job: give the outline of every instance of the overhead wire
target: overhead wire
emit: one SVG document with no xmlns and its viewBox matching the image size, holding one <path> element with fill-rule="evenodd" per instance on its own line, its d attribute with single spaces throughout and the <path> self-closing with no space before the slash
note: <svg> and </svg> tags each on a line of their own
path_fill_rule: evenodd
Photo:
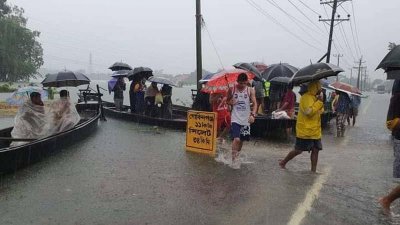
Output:
<svg viewBox="0 0 400 225">
<path fill-rule="evenodd" d="M 311 27 L 307 24 L 297 18 L 293 16 L 287 12 L 281 7 L 280 7 L 278 3 L 277 3 L 273 0 L 265 0 L 268 2 L 276 8 L 278 9 L 290 18 L 293 22 L 302 24 L 304 26 L 311 30 L 315 31 L 317 30 L 313 30 L 315 29 Z"/>
<path fill-rule="evenodd" d="M 358 44 L 356 40 L 354 32 L 352 22 L 351 24 L 351 20 L 348 22 L 350 22 L 349 24 L 350 26 L 352 37 L 356 51 L 358 50 L 358 55 L 362 55 L 361 52 L 361 51 L 358 46 Z"/>
<path fill-rule="evenodd" d="M 296 23 L 299 28 L 309 37 L 321 45 L 323 45 L 322 43 L 307 31 L 302 27 L 299 25 L 301 24 L 306 27 L 315 32 L 319 34 L 318 31 L 315 30 L 300 20 L 293 16 L 288 13 L 284 10 L 273 0 L 265 0 L 268 2 L 276 8 L 278 9 L 286 15 L 295 23 Z"/>
<path fill-rule="evenodd" d="M 315 13 L 315 14 L 319 16 L 320 14 L 314 10 L 306 4 L 301 0 L 298 0 L 299 2 L 311 11 Z"/>
<path fill-rule="evenodd" d="M 359 49 L 360 53 L 361 56 L 361 48 L 359 44 L 360 43 L 359 41 L 358 32 L 356 18 L 355 14 L 353 1 L 351 1 L 352 10 L 354 21 L 355 35 L 356 33 L 357 45 Z"/>
<path fill-rule="evenodd" d="M 302 10 L 298 8 L 298 6 L 294 4 L 291 0 L 288 0 L 289 3 L 299 12 L 311 23 L 318 29 L 323 32 L 322 28 L 319 26 L 305 14 Z"/>
<path fill-rule="evenodd" d="M 351 18 L 349 21 L 350 25 L 351 33 L 354 45 L 355 50 L 357 55 L 361 55 L 361 51 L 360 50 L 357 42 L 356 39 L 353 27 L 352 20 Z M 340 6 L 344 11 L 347 15 L 351 15 L 350 14 L 343 5 L 340 5 Z"/>
<path fill-rule="evenodd" d="M 339 40 L 340 40 L 337 35 L 336 32 L 333 32 L 333 34 L 334 38 L 332 42 L 334 46 L 334 47 L 338 53 L 344 53 L 346 52 L 342 46 L 342 45 Z M 327 17 L 329 17 L 329 15 L 326 9 L 325 5 L 323 5 L 324 11 Z M 348 61 L 344 59 L 349 56 L 346 55 L 345 53 L 343 58 L 346 62 Z M 326 27 L 326 23 L 324 23 L 324 26 L 327 31 L 328 31 L 328 28 Z"/>
<path fill-rule="evenodd" d="M 214 42 L 210 32 L 209 31 L 206 23 L 203 17 L 202 19 L 202 24 L 206 31 L 208 35 L 213 47 L 218 59 L 220 64 L 223 70 L 224 69 L 225 69 L 223 64 L 219 53 Z"/>
<path fill-rule="evenodd" d="M 297 39 L 309 46 L 319 51 L 321 51 L 321 49 L 311 44 L 303 39 L 299 36 L 294 33 L 284 26 L 277 20 L 262 8 L 256 3 L 252 0 L 245 0 L 248 4 L 254 8 L 267 18 L 280 27 L 288 33 L 295 37 Z"/>
<path fill-rule="evenodd" d="M 340 33 L 341 33 L 344 40 L 346 47 L 347 45 L 348 50 L 352 56 L 354 60 L 359 57 L 354 57 L 355 55 L 354 56 L 353 51 L 348 41 L 348 39 L 342 24 L 340 22 L 339 27 Z"/>
</svg>

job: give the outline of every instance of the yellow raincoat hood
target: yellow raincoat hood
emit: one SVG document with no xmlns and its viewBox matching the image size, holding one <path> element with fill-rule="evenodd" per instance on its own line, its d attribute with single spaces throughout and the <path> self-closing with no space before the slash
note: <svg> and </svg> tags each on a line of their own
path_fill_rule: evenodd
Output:
<svg viewBox="0 0 400 225">
<path fill-rule="evenodd" d="M 321 89 L 321 85 L 319 81 L 314 81 L 309 84 L 307 92 L 300 98 L 299 110 L 296 125 L 296 137 L 304 139 L 320 139 L 322 135 L 321 132 L 321 115 L 324 111 L 324 106 L 322 101 L 318 100 L 316 96 L 320 89 Z"/>
</svg>

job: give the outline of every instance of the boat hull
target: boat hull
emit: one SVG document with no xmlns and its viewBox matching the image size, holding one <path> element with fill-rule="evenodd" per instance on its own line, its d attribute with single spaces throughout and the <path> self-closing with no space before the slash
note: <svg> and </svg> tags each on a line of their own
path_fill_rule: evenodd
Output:
<svg viewBox="0 0 400 225">
<path fill-rule="evenodd" d="M 100 117 L 100 113 L 99 110 L 91 111 L 81 111 L 86 109 L 81 106 L 80 113 L 82 113 L 86 116 L 90 116 L 89 118 L 85 119 L 72 129 L 44 138 L 33 141 L 23 145 L 12 147 L 8 147 L 11 141 L 9 140 L 0 140 L 0 174 L 10 173 L 39 161 L 48 156 L 56 153 L 62 151 L 63 148 L 77 143 L 94 132 L 98 126 L 98 121 Z M 10 132 L 11 134 L 12 127 L 0 130 L 0 137 L 11 137 Z"/>
<path fill-rule="evenodd" d="M 123 111 L 115 110 L 114 103 L 104 102 L 104 112 L 106 117 L 110 117 L 134 122 L 139 123 L 162 127 L 179 130 L 185 131 L 187 122 L 186 117 L 187 112 L 182 112 L 181 110 L 179 114 L 174 114 L 175 119 L 168 119 L 164 118 L 152 117 L 140 114 L 130 113 L 127 106 L 125 106 Z"/>
</svg>

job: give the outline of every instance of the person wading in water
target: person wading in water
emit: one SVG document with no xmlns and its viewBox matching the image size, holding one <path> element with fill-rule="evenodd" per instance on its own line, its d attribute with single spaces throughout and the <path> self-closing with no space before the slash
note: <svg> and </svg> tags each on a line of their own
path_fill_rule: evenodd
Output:
<svg viewBox="0 0 400 225">
<path fill-rule="evenodd" d="M 236 169 L 240 169 L 239 154 L 241 150 L 243 145 L 243 141 L 250 141 L 250 124 L 254 122 L 257 108 L 257 105 L 254 88 L 248 87 L 248 76 L 244 73 L 240 73 L 237 79 L 237 83 L 234 88 L 229 90 L 228 95 L 227 103 L 232 106 L 231 119 L 231 138 L 233 139 L 232 146 L 232 159 L 231 168 Z M 250 103 L 253 103 L 252 110 L 250 104 Z"/>
</svg>

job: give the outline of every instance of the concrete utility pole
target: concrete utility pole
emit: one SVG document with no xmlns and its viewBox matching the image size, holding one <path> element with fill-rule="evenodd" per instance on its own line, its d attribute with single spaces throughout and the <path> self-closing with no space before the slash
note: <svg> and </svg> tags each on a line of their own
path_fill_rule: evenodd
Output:
<svg viewBox="0 0 400 225">
<path fill-rule="evenodd" d="M 351 74 L 350 75 L 350 79 L 349 84 L 352 85 L 352 74 L 353 68 L 347 68 L 350 69 Z"/>
<path fill-rule="evenodd" d="M 340 57 L 343 57 L 343 54 L 335 54 L 332 56 L 337 57 L 337 65 L 339 68 L 340 64 Z M 339 81 L 339 76 L 336 76 L 336 81 Z"/>
<path fill-rule="evenodd" d="M 196 56 L 197 64 L 196 68 L 197 76 L 197 88 L 198 92 L 201 88 L 201 83 L 200 85 L 199 81 L 202 77 L 202 55 L 201 36 L 201 27 L 202 21 L 201 8 L 201 4 L 200 0 L 196 0 Z"/>
<path fill-rule="evenodd" d="M 330 30 L 328 44 L 328 48 L 327 52 L 324 57 L 319 60 L 321 61 L 326 55 L 326 62 L 329 63 L 330 63 L 331 48 L 332 42 L 332 38 L 334 29 L 334 26 L 344 21 L 348 21 L 350 16 L 351 15 L 347 15 L 348 18 L 346 19 L 341 19 L 339 14 L 336 19 L 335 18 L 337 7 L 338 7 L 344 2 L 349 1 L 351 0 L 335 0 L 331 1 L 327 0 L 325 1 L 321 0 L 320 4 L 326 4 L 332 7 L 332 12 L 331 19 L 322 19 L 321 15 L 320 17 L 319 15 L 319 21 L 324 22 L 325 22 L 330 26 Z M 335 24 L 336 21 L 338 21 L 339 22 Z"/>
<path fill-rule="evenodd" d="M 367 79 L 368 75 L 367 70 L 366 68 L 364 71 L 364 79 L 363 90 L 366 91 L 367 87 Z"/>
<path fill-rule="evenodd" d="M 353 67 L 356 69 L 358 69 L 357 85 L 357 88 L 360 89 L 360 83 L 361 69 L 367 68 L 365 67 L 360 66 L 364 63 L 366 62 L 364 61 L 362 61 L 362 55 L 360 59 L 358 62 L 354 62 L 357 63 L 359 63 L 358 67 Z"/>
</svg>

